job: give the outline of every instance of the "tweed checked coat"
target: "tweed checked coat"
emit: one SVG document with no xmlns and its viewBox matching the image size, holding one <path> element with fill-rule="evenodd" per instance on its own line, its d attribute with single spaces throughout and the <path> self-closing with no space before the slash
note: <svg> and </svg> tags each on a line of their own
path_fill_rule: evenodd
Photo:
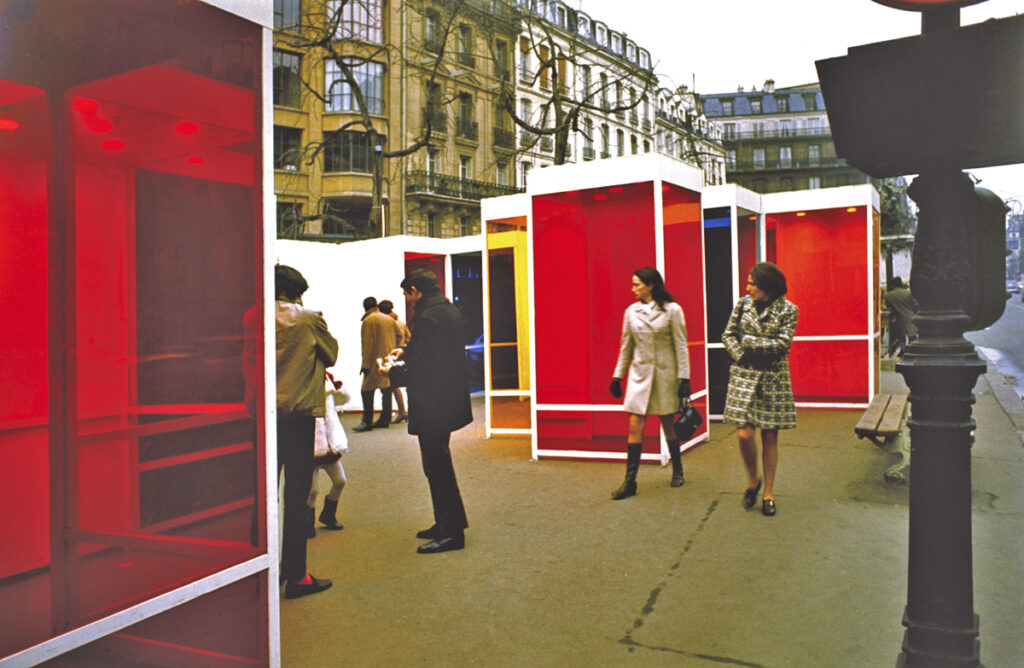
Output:
<svg viewBox="0 0 1024 668">
<path fill-rule="evenodd" d="M 749 424 L 761 429 L 786 429 L 796 427 L 796 415 L 787 356 L 792 342 L 798 317 L 798 308 L 783 297 L 776 299 L 759 314 L 752 299 L 747 295 L 736 304 L 722 336 L 722 342 L 734 361 L 731 367 L 723 421 L 740 425 Z M 744 364 L 739 361 L 747 350 L 762 354 L 762 363 Z"/>
<path fill-rule="evenodd" d="M 624 398 L 624 408 L 627 412 L 640 415 L 669 415 L 677 412 L 679 405 L 677 390 L 679 380 L 690 376 L 684 312 L 676 302 L 667 302 L 662 306 L 656 305 L 648 312 L 639 301 L 627 308 L 624 314 L 619 357 L 612 377 L 622 379 L 629 369 L 629 375 Z"/>
</svg>

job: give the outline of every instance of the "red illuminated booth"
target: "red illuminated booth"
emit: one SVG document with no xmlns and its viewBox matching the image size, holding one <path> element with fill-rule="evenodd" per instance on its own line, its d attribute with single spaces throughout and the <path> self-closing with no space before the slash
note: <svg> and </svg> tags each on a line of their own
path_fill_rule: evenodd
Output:
<svg viewBox="0 0 1024 668">
<path fill-rule="evenodd" d="M 665 156 L 650 154 L 533 171 L 526 193 L 531 197 L 528 225 L 530 286 L 532 451 L 535 458 L 624 459 L 628 419 L 620 400 L 609 396 L 608 387 L 618 355 L 624 309 L 632 303 L 631 278 L 635 269 L 649 265 L 661 270 L 668 288 L 682 306 L 686 320 L 694 402 L 701 414 L 707 416 L 706 340 L 703 241 L 701 222 L 701 171 Z M 668 454 L 656 420 L 650 419 L 644 434 L 643 461 L 665 462 Z M 684 448 L 690 447 L 708 438 L 707 420 Z"/>
<path fill-rule="evenodd" d="M 172 0 L 41 1 L 0 5 L 0 276 L 4 360 L 0 366 L 0 537 L 0 657 L 15 666 L 44 662 L 104 665 L 205 665 L 213 660 L 263 665 L 277 661 L 276 589 L 276 524 L 268 528 L 268 470 L 264 389 L 266 355 L 264 329 L 272 297 L 263 224 L 263 185 L 272 173 L 263 155 L 264 102 L 270 90 L 262 54 L 269 53 L 271 10 L 260 3 Z M 246 404 L 246 377 L 254 402 Z"/>
<path fill-rule="evenodd" d="M 879 258 L 879 196 L 872 186 L 866 184 L 836 188 L 765 194 L 762 198 L 766 226 L 765 244 L 766 260 L 777 263 L 787 277 L 789 299 L 799 307 L 799 318 L 789 359 L 794 393 L 798 407 L 819 408 L 866 408 L 879 388 L 880 333 Z"/>
</svg>

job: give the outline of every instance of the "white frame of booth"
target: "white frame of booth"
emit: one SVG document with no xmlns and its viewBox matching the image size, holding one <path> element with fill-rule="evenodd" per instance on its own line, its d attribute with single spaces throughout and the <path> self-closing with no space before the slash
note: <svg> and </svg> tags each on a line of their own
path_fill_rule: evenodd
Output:
<svg viewBox="0 0 1024 668">
<path fill-rule="evenodd" d="M 534 277 L 534 256 L 532 196 L 642 182 L 654 182 L 655 250 L 656 268 L 665 275 L 664 218 L 662 184 L 667 183 L 699 193 L 703 191 L 703 171 L 675 159 L 658 153 L 649 153 L 531 171 L 527 187 L 529 202 L 526 212 L 528 234 L 527 238 L 528 274 Z M 627 457 L 625 451 L 617 452 L 550 450 L 540 448 L 537 431 L 537 416 L 541 411 L 623 412 L 622 404 L 537 404 L 536 331 L 535 299 L 531 280 L 529 305 L 530 340 L 531 458 L 574 459 L 623 461 Z M 660 454 L 643 453 L 641 461 L 654 461 L 662 465 L 668 463 L 668 450 L 664 434 L 659 430 Z M 710 438 L 709 430 L 681 445 L 683 451 Z M 694 394 L 693 398 L 705 397 L 707 393 L 707 356 L 704 346 L 705 389 Z M 707 341 L 706 318 L 702 318 L 703 340 Z M 608 360 L 609 374 L 615 361 Z M 704 255 L 702 234 L 701 258 Z"/>
</svg>

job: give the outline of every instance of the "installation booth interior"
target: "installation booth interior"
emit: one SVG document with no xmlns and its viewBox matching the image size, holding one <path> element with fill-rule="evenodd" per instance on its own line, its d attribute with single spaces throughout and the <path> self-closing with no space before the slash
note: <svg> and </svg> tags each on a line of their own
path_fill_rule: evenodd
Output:
<svg viewBox="0 0 1024 668">
<path fill-rule="evenodd" d="M 483 200 L 481 209 L 487 235 L 487 260 L 484 264 L 486 428 L 488 436 L 531 436 L 533 457 L 602 460 L 623 458 L 627 421 L 620 402 L 607 393 L 617 356 L 623 311 L 634 299 L 629 289 L 633 270 L 649 264 L 661 270 L 686 319 L 694 404 L 705 418 L 722 419 L 731 360 L 720 340 L 736 302 L 746 294 L 747 275 L 756 261 L 775 261 L 787 275 L 788 298 L 799 306 L 800 315 L 790 355 L 794 392 L 798 408 L 865 408 L 878 390 L 880 330 L 879 259 L 879 197 L 870 184 L 760 195 L 733 184 L 701 188 L 700 172 L 666 156 L 644 155 L 533 171 L 526 194 Z M 667 452 L 659 441 L 655 420 L 648 420 L 643 461 L 665 463 Z M 707 421 L 684 449 L 708 439 Z"/>
<path fill-rule="evenodd" d="M 268 470 L 265 386 L 267 355 L 264 332 L 273 301 L 264 228 L 264 185 L 273 174 L 263 152 L 270 107 L 269 61 L 272 19 L 270 3 L 182 0 L 58 2 L 0 3 L 0 270 L 3 359 L 0 375 L 0 567 L 0 665 L 210 665 L 215 662 L 267 665 L 280 660 L 276 622 L 277 522 L 268 527 Z"/>
</svg>

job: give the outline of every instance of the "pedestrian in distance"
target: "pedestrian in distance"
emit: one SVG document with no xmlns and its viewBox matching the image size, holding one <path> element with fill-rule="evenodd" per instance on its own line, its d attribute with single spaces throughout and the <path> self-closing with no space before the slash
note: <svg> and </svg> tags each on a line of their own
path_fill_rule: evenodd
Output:
<svg viewBox="0 0 1024 668">
<path fill-rule="evenodd" d="M 636 480 L 642 452 L 642 436 L 648 415 L 657 415 L 667 442 L 673 470 L 670 486 L 679 488 L 684 481 L 679 441 L 674 434 L 673 418 L 683 398 L 688 398 L 691 391 L 686 329 L 683 311 L 666 288 L 661 274 L 654 267 L 645 267 L 635 271 L 632 277 L 632 291 L 637 300 L 625 310 L 618 359 L 610 386 L 610 392 L 616 399 L 625 396 L 623 406 L 629 414 L 629 428 L 627 442 L 627 463 L 625 480 L 611 495 L 615 501 L 637 494 Z M 621 382 L 629 374 L 624 394 Z"/>
<path fill-rule="evenodd" d="M 325 380 L 325 416 L 315 420 L 314 475 L 307 503 L 307 530 L 309 539 L 316 536 L 315 521 L 315 508 L 318 495 L 318 472 L 324 470 L 331 482 L 331 488 L 325 496 L 322 509 L 318 519 L 325 528 L 333 530 L 341 530 L 345 527 L 336 518 L 341 493 L 348 480 L 341 460 L 343 453 L 348 452 L 348 439 L 338 416 L 337 405 L 343 405 L 349 401 L 350 395 L 342 386 L 342 381 L 336 381 L 328 371 Z"/>
<path fill-rule="evenodd" d="M 395 322 L 397 330 L 397 342 L 396 347 L 404 348 L 407 344 L 411 335 L 408 325 L 399 319 L 398 315 L 394 310 L 393 302 L 389 300 L 382 300 L 379 304 L 379 311 L 390 317 Z M 391 390 L 398 412 L 394 420 L 395 423 L 400 423 L 406 421 L 408 417 L 403 393 L 401 388 L 392 384 Z"/>
<path fill-rule="evenodd" d="M 917 337 L 917 326 L 912 322 L 920 307 L 908 287 L 904 286 L 902 279 L 898 276 L 894 276 L 887 288 L 884 298 L 890 312 L 887 355 L 891 357 L 897 354 L 901 356 L 908 341 Z"/>
<path fill-rule="evenodd" d="M 798 308 L 784 297 L 787 291 L 786 279 L 782 271 L 771 262 L 756 263 L 750 272 L 746 288 L 747 295 L 736 304 L 722 336 L 724 347 L 732 358 L 723 421 L 738 425 L 739 449 L 747 472 L 748 484 L 741 503 L 746 510 L 753 507 L 763 483 L 762 512 L 765 516 L 775 516 L 774 486 L 778 457 L 778 429 L 796 428 L 796 415 L 788 361 L 788 355 L 798 320 Z M 757 448 L 755 438 L 757 429 L 761 430 L 763 481 L 758 475 Z"/>
<path fill-rule="evenodd" d="M 377 428 L 387 428 L 391 421 L 391 394 L 388 376 L 380 372 L 376 360 L 387 355 L 396 345 L 397 331 L 393 320 L 379 311 L 377 300 L 371 296 L 363 300 L 364 313 L 361 326 L 361 367 L 360 372 L 362 376 L 361 391 L 363 409 L 362 422 L 352 429 L 356 432 L 362 432 Z M 374 395 L 377 390 L 381 390 L 382 400 L 381 416 L 373 423 Z"/>
<path fill-rule="evenodd" d="M 430 540 L 417 549 L 421 555 L 462 549 L 466 543 L 464 533 L 468 523 L 454 469 L 449 445 L 451 433 L 469 424 L 472 420 L 468 378 L 468 366 L 462 341 L 463 327 L 461 315 L 456 307 L 443 295 L 433 274 L 426 270 L 416 270 L 406 276 L 401 285 L 407 301 L 414 309 L 410 324 L 412 335 L 406 347 L 391 351 L 391 358 L 404 360 L 408 393 L 408 432 L 418 437 L 424 473 L 428 482 L 433 505 L 434 525 L 417 533 L 417 537 Z"/>
<path fill-rule="evenodd" d="M 313 481 L 315 419 L 325 415 L 324 379 L 327 368 L 337 361 L 338 343 L 329 331 L 321 313 L 304 307 L 301 298 L 309 285 L 300 272 L 292 267 L 277 265 L 275 269 L 276 315 L 277 435 L 278 474 L 284 473 L 281 578 L 285 583 L 285 598 L 291 599 L 323 591 L 332 585 L 330 580 L 314 578 L 306 570 L 306 536 L 307 498 Z"/>
</svg>

